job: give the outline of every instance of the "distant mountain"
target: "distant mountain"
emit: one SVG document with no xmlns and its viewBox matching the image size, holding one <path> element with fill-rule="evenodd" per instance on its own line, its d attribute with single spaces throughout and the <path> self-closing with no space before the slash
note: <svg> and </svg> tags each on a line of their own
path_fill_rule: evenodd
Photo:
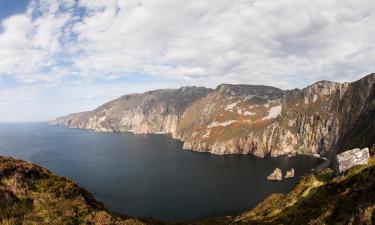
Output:
<svg viewBox="0 0 375 225">
<path fill-rule="evenodd" d="M 197 151 L 208 152 L 216 154 L 253 154 L 260 157 L 293 154 L 318 154 L 324 156 L 330 156 L 340 149 L 344 150 L 353 147 L 360 147 L 371 146 L 375 141 L 375 74 L 371 74 L 359 80 L 351 83 L 339 83 L 327 81 L 321 81 L 313 84 L 303 89 L 285 90 L 267 86 L 251 85 L 237 85 L 223 84 L 214 89 L 199 87 L 185 87 L 178 89 L 159 90 L 136 94 L 126 95 L 107 103 L 92 111 L 73 114 L 50 121 L 50 124 L 74 128 L 91 129 L 96 131 L 113 132 L 132 132 L 140 134 L 159 133 L 166 133 L 184 142 L 184 148 Z"/>
</svg>

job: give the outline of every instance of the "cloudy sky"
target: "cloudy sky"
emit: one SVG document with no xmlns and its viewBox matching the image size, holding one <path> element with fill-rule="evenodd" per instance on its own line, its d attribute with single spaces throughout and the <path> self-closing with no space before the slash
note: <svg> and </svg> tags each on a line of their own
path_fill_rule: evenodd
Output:
<svg viewBox="0 0 375 225">
<path fill-rule="evenodd" d="M 44 121 L 73 112 L 89 110 L 107 101 L 127 93 L 163 88 L 172 88 L 190 85 L 213 87 L 221 83 L 265 84 L 286 89 L 303 87 L 317 80 L 352 81 L 375 71 L 375 0 L 200 0 L 46 0 L 24 1 L 0 0 L 0 121 Z"/>
</svg>

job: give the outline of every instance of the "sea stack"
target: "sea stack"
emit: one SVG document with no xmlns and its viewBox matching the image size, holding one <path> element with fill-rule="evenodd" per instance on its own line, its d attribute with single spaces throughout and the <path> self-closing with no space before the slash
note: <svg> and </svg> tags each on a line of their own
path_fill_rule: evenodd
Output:
<svg viewBox="0 0 375 225">
<path fill-rule="evenodd" d="M 287 171 L 285 176 L 283 177 L 286 178 L 290 178 L 294 177 L 294 168 L 292 168 L 292 169 Z"/>
<path fill-rule="evenodd" d="M 266 178 L 269 180 L 282 180 L 282 173 L 281 169 L 277 168 Z"/>
</svg>

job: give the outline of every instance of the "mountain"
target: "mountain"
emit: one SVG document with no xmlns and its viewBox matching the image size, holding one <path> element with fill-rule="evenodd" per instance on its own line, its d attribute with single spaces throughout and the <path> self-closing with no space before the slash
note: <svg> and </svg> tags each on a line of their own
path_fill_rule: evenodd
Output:
<svg viewBox="0 0 375 225">
<path fill-rule="evenodd" d="M 183 114 L 190 105 L 198 99 L 204 96 L 212 90 L 200 87 L 184 87 L 177 90 L 171 89 L 150 91 L 143 94 L 132 94 L 126 95 L 105 104 L 92 111 L 73 114 L 54 120 L 49 123 L 56 124 L 72 128 L 91 129 L 96 131 L 111 132 L 122 132 L 129 131 L 140 134 L 159 133 L 175 133 L 177 128 L 178 123 Z"/>
<path fill-rule="evenodd" d="M 375 74 L 370 74 L 359 80 L 351 83 L 340 83 L 328 81 L 321 81 L 313 84 L 303 89 L 285 90 L 267 86 L 253 85 L 239 85 L 223 84 L 214 89 L 199 87 L 185 87 L 178 89 L 159 90 L 138 94 L 126 95 L 107 103 L 92 111 L 73 114 L 50 121 L 54 125 L 60 125 L 70 128 L 77 128 L 108 132 L 124 132 L 128 131 L 141 134 L 158 133 L 165 133 L 184 142 L 184 148 L 197 151 L 208 152 L 216 154 L 251 154 L 261 157 L 291 154 L 318 154 L 322 156 L 331 156 L 341 149 L 370 146 L 375 142 Z"/>
</svg>

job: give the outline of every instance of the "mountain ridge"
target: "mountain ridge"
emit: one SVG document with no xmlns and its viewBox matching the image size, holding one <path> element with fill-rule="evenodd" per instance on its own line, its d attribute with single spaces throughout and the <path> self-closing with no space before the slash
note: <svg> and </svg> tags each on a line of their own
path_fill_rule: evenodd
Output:
<svg viewBox="0 0 375 225">
<path fill-rule="evenodd" d="M 214 89 L 202 87 L 184 87 L 177 89 L 162 89 L 141 93 L 125 95 L 102 105 L 92 111 L 73 114 L 48 122 L 54 125 L 60 125 L 70 128 L 79 128 L 107 132 L 131 132 L 140 134 L 159 133 L 165 133 L 184 142 L 184 149 L 221 154 L 251 154 L 261 157 L 291 154 L 317 154 L 329 157 L 338 150 L 351 146 L 369 145 L 373 144 L 369 137 L 361 134 L 359 140 L 348 141 L 346 137 L 369 130 L 370 137 L 374 136 L 371 129 L 375 128 L 373 111 L 375 107 L 375 74 L 372 73 L 356 81 L 349 83 L 341 83 L 329 81 L 318 81 L 302 89 L 282 90 L 271 86 L 239 84 L 221 84 Z M 371 124 L 368 127 L 356 124 Z"/>
</svg>

